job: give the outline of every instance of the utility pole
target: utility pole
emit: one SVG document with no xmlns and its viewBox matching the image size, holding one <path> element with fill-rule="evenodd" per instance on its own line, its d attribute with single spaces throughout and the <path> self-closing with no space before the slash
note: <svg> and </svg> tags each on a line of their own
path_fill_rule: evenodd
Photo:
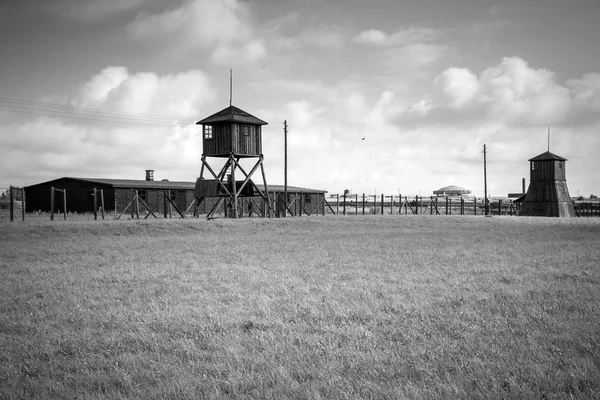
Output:
<svg viewBox="0 0 600 400">
<path fill-rule="evenodd" d="M 486 144 L 483 145 L 484 163 L 484 197 L 485 197 L 484 202 L 484 206 L 485 212 L 484 210 L 484 215 L 488 216 L 488 209 L 487 186 L 487 182 L 486 161 Z"/>
<path fill-rule="evenodd" d="M 287 213 L 287 202 L 288 198 L 287 181 L 287 120 L 285 120 L 284 123 L 284 204 L 285 204 L 283 212 L 283 216 L 286 217 Z"/>
</svg>

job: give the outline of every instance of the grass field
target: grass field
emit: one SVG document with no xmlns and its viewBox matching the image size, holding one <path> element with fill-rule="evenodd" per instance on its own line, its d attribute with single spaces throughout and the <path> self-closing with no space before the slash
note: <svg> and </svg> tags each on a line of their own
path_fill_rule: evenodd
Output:
<svg viewBox="0 0 600 400">
<path fill-rule="evenodd" d="M 493 217 L 349 216 L 238 220 L 185 220 L 7 223 L 0 226 L 0 398 L 83 398 L 196 399 L 200 398 L 321 399 L 371 398 L 375 399 L 444 398 L 600 399 L 600 220 Z"/>
</svg>

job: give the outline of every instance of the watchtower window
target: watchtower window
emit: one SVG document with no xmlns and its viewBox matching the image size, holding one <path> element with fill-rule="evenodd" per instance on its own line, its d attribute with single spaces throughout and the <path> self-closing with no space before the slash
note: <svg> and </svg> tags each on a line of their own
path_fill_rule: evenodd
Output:
<svg viewBox="0 0 600 400">
<path fill-rule="evenodd" d="M 558 165 L 559 170 L 562 170 L 563 168 L 563 163 L 561 162 L 559 162 Z"/>
<path fill-rule="evenodd" d="M 249 136 L 250 132 L 249 132 L 250 130 L 248 125 L 243 125 L 242 129 L 243 135 L 244 136 Z"/>
<path fill-rule="evenodd" d="M 536 170 L 536 163 L 537 162 L 533 161 L 531 163 L 531 170 L 534 171 Z"/>
<path fill-rule="evenodd" d="M 211 125 L 205 125 L 203 126 L 204 130 L 204 139 L 211 139 L 213 138 L 213 134 L 212 127 Z"/>
</svg>

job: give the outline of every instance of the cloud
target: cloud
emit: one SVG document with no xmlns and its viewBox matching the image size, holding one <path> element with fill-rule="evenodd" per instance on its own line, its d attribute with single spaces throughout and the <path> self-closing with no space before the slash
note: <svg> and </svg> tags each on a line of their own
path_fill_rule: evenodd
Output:
<svg viewBox="0 0 600 400">
<path fill-rule="evenodd" d="M 357 43 L 382 47 L 395 46 L 404 46 L 417 43 L 427 43 L 435 41 L 444 36 L 443 31 L 422 27 L 411 27 L 407 29 L 397 31 L 391 34 L 389 34 L 377 29 L 372 29 L 366 30 L 360 33 L 353 38 L 353 41 Z"/>
<path fill-rule="evenodd" d="M 68 105 L 53 108 L 62 111 L 56 116 L 37 116 L 20 123 L 10 112 L 0 115 L 0 131 L 11 131 L 13 135 L 0 135 L 0 180 L 28 184 L 43 177 L 54 178 L 58 176 L 117 177 L 142 176 L 144 168 L 156 168 L 158 174 L 171 179 L 192 179 L 196 176 L 201 150 L 201 135 L 194 121 L 208 112 L 203 108 L 215 98 L 215 90 L 204 72 L 197 70 L 171 75 L 159 75 L 147 72 L 131 73 L 125 67 L 115 66 L 106 68 L 82 84 L 70 98 Z M 23 177 L 22 171 L 31 171 L 33 178 Z"/>
<path fill-rule="evenodd" d="M 500 64 L 486 69 L 477 77 L 470 70 L 463 68 L 449 68 L 442 72 L 435 80 L 436 86 L 441 93 L 441 105 L 458 110 L 467 108 L 485 110 L 484 117 L 513 123 L 533 125 L 549 125 L 564 122 L 569 112 L 571 100 L 569 90 L 556 82 L 554 73 L 548 70 L 531 68 L 525 61 L 517 57 L 506 57 Z"/>
<path fill-rule="evenodd" d="M 61 17 L 75 19 L 87 23 L 95 23 L 100 22 L 111 16 L 124 12 L 137 9 L 148 0 L 54 0 L 52 1 L 45 1 L 35 5 L 45 11 Z"/>
<path fill-rule="evenodd" d="M 177 48 L 181 51 L 192 51 L 198 49 L 211 49 L 211 59 L 215 64 L 247 63 L 253 63 L 266 56 L 266 47 L 263 40 L 257 36 L 249 6 L 239 0 L 187 0 L 180 6 L 154 14 L 146 13 L 138 15 L 136 19 L 128 24 L 127 29 L 131 37 L 138 40 L 157 41 L 168 41 L 170 48 Z"/>
<path fill-rule="evenodd" d="M 448 101 L 448 105 L 453 108 L 462 108 L 470 102 L 479 89 L 479 83 L 476 75 L 469 70 L 464 68 L 449 68 L 442 72 L 435 80 L 435 84 L 441 91 Z"/>
<path fill-rule="evenodd" d="M 584 75 L 579 79 L 571 79 L 567 81 L 567 85 L 571 90 L 574 100 L 578 106 L 588 108 L 594 111 L 600 112 L 600 73 L 589 73 Z"/>
<path fill-rule="evenodd" d="M 155 73 L 143 72 L 132 74 L 124 67 L 108 67 L 80 86 L 79 90 L 70 98 L 70 104 L 77 107 L 98 108 L 129 113 L 138 113 L 164 115 L 186 118 L 197 115 L 200 108 L 216 95 L 206 74 L 198 70 L 193 70 L 174 75 L 159 76 Z"/>
<path fill-rule="evenodd" d="M 420 69 L 429 66 L 443 58 L 444 54 L 447 50 L 446 46 L 433 44 L 416 43 L 400 47 L 396 47 L 388 48 L 383 51 L 382 55 L 386 60 L 386 65 L 391 69 L 398 72 L 413 71 L 420 73 L 425 72 Z"/>
</svg>

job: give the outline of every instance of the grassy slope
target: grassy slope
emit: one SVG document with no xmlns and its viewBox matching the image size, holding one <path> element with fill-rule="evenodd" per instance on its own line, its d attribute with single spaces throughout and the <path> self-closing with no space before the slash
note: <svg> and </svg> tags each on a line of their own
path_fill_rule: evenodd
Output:
<svg viewBox="0 0 600 400">
<path fill-rule="evenodd" d="M 600 398 L 600 221 L 592 219 L 565 220 L 524 218 L 351 216 L 268 220 L 203 220 L 15 223 L 1 226 L 0 267 L 0 398 L 46 397 L 167 398 L 545 398 Z"/>
</svg>

